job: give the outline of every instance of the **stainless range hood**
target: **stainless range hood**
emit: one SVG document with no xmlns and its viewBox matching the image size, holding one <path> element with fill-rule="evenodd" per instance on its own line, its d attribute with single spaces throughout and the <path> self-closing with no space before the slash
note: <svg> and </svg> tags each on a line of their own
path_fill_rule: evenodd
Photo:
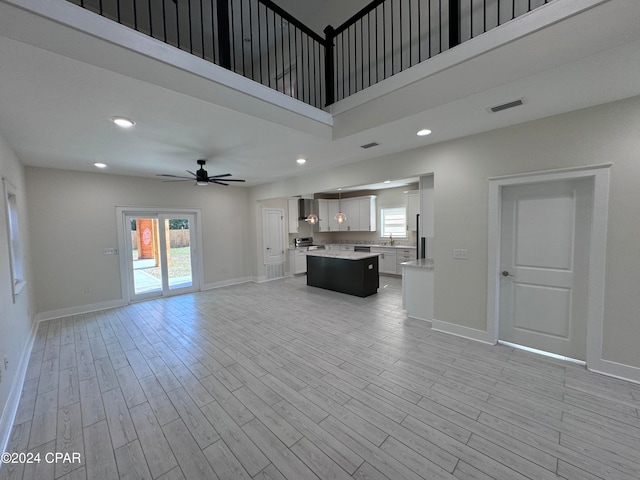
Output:
<svg viewBox="0 0 640 480">
<path fill-rule="evenodd" d="M 306 199 L 300 198 L 298 207 L 299 215 L 299 220 L 303 221 L 307 219 L 307 217 L 312 213 L 316 213 L 317 216 L 315 201 L 312 199 Z"/>
</svg>

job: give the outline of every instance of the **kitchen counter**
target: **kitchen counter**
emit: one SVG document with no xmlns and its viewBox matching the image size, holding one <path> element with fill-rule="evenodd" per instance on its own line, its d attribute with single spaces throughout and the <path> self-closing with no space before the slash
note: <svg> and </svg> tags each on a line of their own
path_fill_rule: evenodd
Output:
<svg viewBox="0 0 640 480">
<path fill-rule="evenodd" d="M 433 259 L 420 259 L 418 260 L 413 260 L 405 262 L 404 261 L 401 265 L 404 267 L 410 267 L 421 268 L 431 270 L 435 269 L 434 268 L 434 263 Z"/>
<path fill-rule="evenodd" d="M 328 257 L 347 260 L 359 260 L 367 258 L 378 257 L 379 253 L 363 252 L 350 251 L 338 250 L 313 250 L 306 253 L 307 256 Z"/>
<path fill-rule="evenodd" d="M 379 254 L 366 252 L 317 250 L 306 253 L 307 266 L 307 285 L 326 289 L 361 297 L 366 297 L 376 293 L 379 286 L 378 258 Z"/>
</svg>

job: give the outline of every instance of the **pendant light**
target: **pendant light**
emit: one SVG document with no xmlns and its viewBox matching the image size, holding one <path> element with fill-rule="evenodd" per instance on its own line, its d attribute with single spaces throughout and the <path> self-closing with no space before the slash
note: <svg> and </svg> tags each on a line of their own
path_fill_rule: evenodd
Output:
<svg viewBox="0 0 640 480">
<path fill-rule="evenodd" d="M 347 219 L 346 215 L 341 211 L 341 189 L 338 189 L 339 193 L 339 203 L 338 212 L 335 216 L 334 218 L 337 222 L 339 224 L 343 224 Z"/>
</svg>

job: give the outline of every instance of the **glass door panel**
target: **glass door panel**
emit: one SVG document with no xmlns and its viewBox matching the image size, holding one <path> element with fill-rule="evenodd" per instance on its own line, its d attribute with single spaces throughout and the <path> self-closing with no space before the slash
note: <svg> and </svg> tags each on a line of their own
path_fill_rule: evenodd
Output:
<svg viewBox="0 0 640 480">
<path fill-rule="evenodd" d="M 193 285 L 191 245 L 191 223 L 189 217 L 173 217 L 164 219 L 164 228 L 165 234 L 168 289 L 172 290 L 191 287 Z"/>
<path fill-rule="evenodd" d="M 197 256 L 195 233 L 197 227 L 195 215 L 182 213 L 177 214 L 157 213 L 136 214 L 132 212 L 125 215 L 125 237 L 127 248 L 129 287 L 130 299 L 136 301 L 157 297 L 197 291 L 200 282 L 194 272 L 197 272 L 193 261 Z"/>
<path fill-rule="evenodd" d="M 160 250 L 158 230 L 158 222 L 157 218 L 131 217 L 127 217 L 131 246 L 131 256 L 133 291 L 132 293 L 137 297 L 162 291 L 162 255 L 160 255 Z"/>
</svg>

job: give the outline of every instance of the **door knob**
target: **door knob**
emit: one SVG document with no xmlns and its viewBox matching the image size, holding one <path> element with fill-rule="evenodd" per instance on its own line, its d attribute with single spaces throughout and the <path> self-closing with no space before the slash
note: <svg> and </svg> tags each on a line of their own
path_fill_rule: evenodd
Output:
<svg viewBox="0 0 640 480">
<path fill-rule="evenodd" d="M 508 271 L 505 270 L 501 272 L 502 276 L 507 277 L 512 277 L 515 275 L 511 275 Z"/>
</svg>

